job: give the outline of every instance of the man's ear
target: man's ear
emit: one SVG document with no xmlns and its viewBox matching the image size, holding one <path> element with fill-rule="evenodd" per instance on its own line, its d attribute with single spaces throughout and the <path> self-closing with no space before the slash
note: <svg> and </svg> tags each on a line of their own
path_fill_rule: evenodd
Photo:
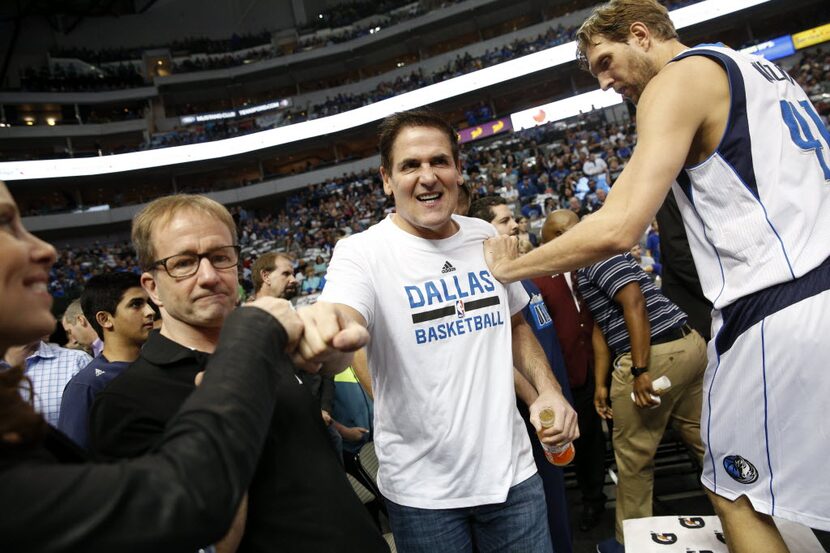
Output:
<svg viewBox="0 0 830 553">
<path fill-rule="evenodd" d="M 159 307 L 163 307 L 163 303 L 160 299 L 157 292 L 157 284 L 153 275 L 151 272 L 144 272 L 141 276 L 141 285 L 155 305 Z"/>
<path fill-rule="evenodd" d="M 390 176 L 382 165 L 379 170 L 382 178 L 383 184 L 384 193 L 388 196 L 393 196 L 393 192 L 390 181 Z"/>
<path fill-rule="evenodd" d="M 630 25 L 629 29 L 632 39 L 641 47 L 645 50 L 650 49 L 652 39 L 650 31 L 644 23 L 636 21 Z"/>
<path fill-rule="evenodd" d="M 106 329 L 111 330 L 114 326 L 111 314 L 105 311 L 98 311 L 95 315 L 96 320 L 98 324 L 102 329 Z"/>
</svg>

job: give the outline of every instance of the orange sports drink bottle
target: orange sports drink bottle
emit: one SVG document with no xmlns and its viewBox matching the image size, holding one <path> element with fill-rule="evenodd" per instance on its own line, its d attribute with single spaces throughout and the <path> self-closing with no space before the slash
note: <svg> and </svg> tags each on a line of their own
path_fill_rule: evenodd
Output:
<svg viewBox="0 0 830 553">
<path fill-rule="evenodd" d="M 558 446 L 551 446 L 542 442 L 541 444 L 544 450 L 547 460 L 555 466 L 565 466 L 573 461 L 575 454 L 575 448 L 571 442 Z M 554 426 L 554 412 L 550 409 L 544 409 L 539 413 L 540 421 L 542 428 L 548 428 Z"/>
</svg>

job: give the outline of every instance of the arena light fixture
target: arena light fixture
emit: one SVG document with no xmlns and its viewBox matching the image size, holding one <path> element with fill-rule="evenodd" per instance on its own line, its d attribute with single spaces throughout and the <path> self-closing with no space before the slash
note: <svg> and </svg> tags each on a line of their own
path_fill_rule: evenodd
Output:
<svg viewBox="0 0 830 553">
<path fill-rule="evenodd" d="M 203 143 L 97 157 L 7 162 L 0 163 L 0 180 L 8 181 L 75 177 L 124 172 L 239 155 L 311 138 L 328 135 L 375 122 L 393 113 L 431 104 L 573 61 L 575 56 L 575 44 L 571 42 L 525 56 L 349 111 L 322 118 L 232 138 Z M 671 16 L 678 29 L 734 13 L 773 0 L 705 0 L 699 3 L 672 11 Z M 622 100 L 613 93 L 594 92 L 562 100 L 556 109 L 565 114 L 576 107 L 577 112 L 604 105 L 614 105 Z M 604 93 L 605 99 L 597 101 Z"/>
</svg>

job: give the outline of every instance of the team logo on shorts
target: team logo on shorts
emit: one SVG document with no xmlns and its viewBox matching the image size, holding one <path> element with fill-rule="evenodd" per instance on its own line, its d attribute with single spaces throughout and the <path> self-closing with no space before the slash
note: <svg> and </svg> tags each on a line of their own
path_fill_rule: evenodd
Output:
<svg viewBox="0 0 830 553">
<path fill-rule="evenodd" d="M 724 468 L 729 476 L 738 482 L 744 484 L 750 484 L 756 481 L 758 477 L 758 471 L 752 463 L 738 455 L 731 455 L 725 457 L 723 461 Z"/>
<path fill-rule="evenodd" d="M 703 528 L 705 525 L 703 518 L 699 517 L 678 517 L 678 521 L 680 525 L 686 528 L 691 529 Z"/>
<path fill-rule="evenodd" d="M 458 318 L 463 318 L 465 315 L 465 307 L 463 301 L 459 299 L 460 300 L 457 300 L 455 304 L 456 314 Z"/>
<path fill-rule="evenodd" d="M 655 543 L 663 545 L 670 545 L 676 543 L 678 539 L 677 535 L 672 533 L 659 533 L 651 532 L 651 538 Z"/>
</svg>

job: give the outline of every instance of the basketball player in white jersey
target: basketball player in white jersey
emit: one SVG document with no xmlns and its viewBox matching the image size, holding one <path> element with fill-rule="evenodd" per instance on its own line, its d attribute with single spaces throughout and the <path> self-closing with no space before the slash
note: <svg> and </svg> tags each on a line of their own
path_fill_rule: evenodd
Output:
<svg viewBox="0 0 830 553">
<path fill-rule="evenodd" d="M 825 367 L 830 354 L 830 222 L 830 136 L 801 88 L 783 70 L 760 57 L 746 56 L 717 44 L 689 48 L 681 43 L 665 9 L 654 0 L 614 0 L 595 9 L 577 33 L 579 56 L 604 90 L 613 89 L 637 105 L 638 146 L 601 209 L 560 237 L 519 258 L 510 238 L 492 238 L 484 244 L 492 274 L 504 282 L 569 271 L 629 249 L 642 235 L 671 187 L 680 207 L 703 289 L 715 306 L 700 430 L 707 449 L 703 479 L 721 518 L 732 553 L 788 551 L 769 515 L 780 516 L 821 530 L 830 530 L 830 465 L 826 462 L 830 450 L 823 403 L 830 393 L 830 375 Z"/>
</svg>

